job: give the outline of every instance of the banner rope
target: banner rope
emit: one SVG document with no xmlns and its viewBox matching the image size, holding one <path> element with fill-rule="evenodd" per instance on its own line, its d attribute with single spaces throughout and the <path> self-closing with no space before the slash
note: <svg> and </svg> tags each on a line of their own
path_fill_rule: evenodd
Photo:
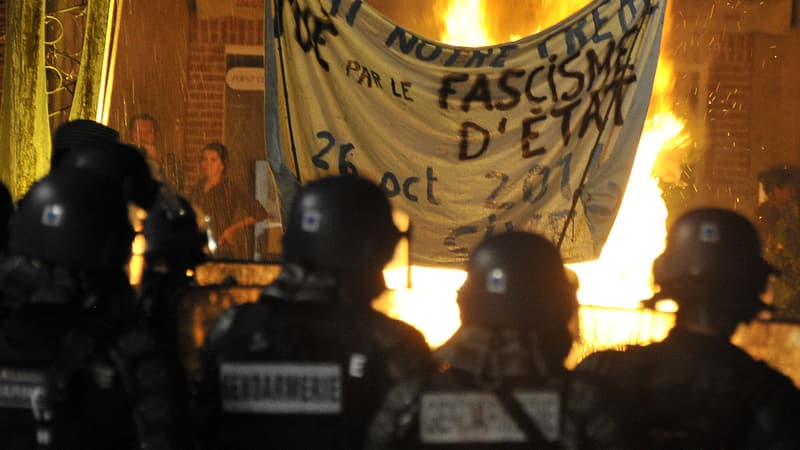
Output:
<svg viewBox="0 0 800 450">
<path fill-rule="evenodd" d="M 274 0 L 273 5 L 275 8 L 275 36 L 278 42 L 278 52 L 281 75 L 281 81 L 283 90 L 285 107 L 287 114 L 287 123 L 291 149 L 295 170 L 296 177 L 299 183 L 302 184 L 302 177 L 300 171 L 291 115 L 288 89 L 286 81 L 286 75 L 284 53 L 283 45 L 281 37 L 283 37 L 284 33 L 282 18 L 283 6 L 285 0 Z"/>
<path fill-rule="evenodd" d="M 573 193 L 571 206 L 558 240 L 556 246 L 560 250 L 568 229 L 573 222 L 576 209 L 583 192 L 590 169 L 595 158 L 599 143 L 604 134 L 600 132 L 589 154 L 589 158 L 581 176 L 579 184 Z M 652 10 L 653 6 L 648 2 L 647 8 L 644 12 L 646 17 L 639 26 L 634 37 L 631 50 L 635 49 L 638 42 L 642 31 L 654 15 Z M 614 101 L 609 103 L 603 119 L 603 123 L 607 124 Z M 627 70 L 634 53 L 634 51 L 628 53 L 625 65 Z"/>
</svg>

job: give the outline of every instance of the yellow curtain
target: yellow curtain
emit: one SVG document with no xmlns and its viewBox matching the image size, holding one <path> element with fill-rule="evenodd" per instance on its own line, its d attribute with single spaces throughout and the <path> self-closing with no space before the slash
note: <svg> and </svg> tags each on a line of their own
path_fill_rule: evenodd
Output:
<svg viewBox="0 0 800 450">
<path fill-rule="evenodd" d="M 49 171 L 51 142 L 48 114 L 48 105 L 46 89 L 44 42 L 45 0 L 23 0 L 6 2 L 6 48 L 2 98 L 0 106 L 0 178 L 9 188 L 15 200 L 21 197 L 33 182 Z"/>
<path fill-rule="evenodd" d="M 82 48 L 80 68 L 70 112 L 70 120 L 81 119 L 89 119 L 104 123 L 107 123 L 107 110 L 106 99 L 110 97 L 110 93 L 114 59 L 113 54 L 115 40 L 115 0 L 90 0 L 88 4 L 84 40 Z"/>
</svg>

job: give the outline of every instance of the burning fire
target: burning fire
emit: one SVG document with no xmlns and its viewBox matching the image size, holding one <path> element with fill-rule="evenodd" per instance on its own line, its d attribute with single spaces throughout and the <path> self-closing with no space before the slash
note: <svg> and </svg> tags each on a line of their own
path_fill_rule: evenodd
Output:
<svg viewBox="0 0 800 450">
<path fill-rule="evenodd" d="M 661 197 L 662 192 L 658 185 L 658 180 L 651 176 L 659 152 L 680 137 L 684 124 L 669 111 L 661 111 L 654 114 L 646 121 L 624 197 L 613 227 L 600 256 L 597 260 L 569 265 L 579 276 L 581 285 L 579 296 L 582 304 L 636 308 L 639 300 L 647 298 L 653 293 L 650 281 L 652 262 L 665 248 L 667 209 Z"/>
<path fill-rule="evenodd" d="M 599 259 L 595 261 L 570 265 L 579 277 L 581 285 L 578 296 L 583 307 L 581 311 L 581 339 L 584 353 L 627 343 L 649 342 L 663 338 L 672 324 L 672 315 L 636 310 L 639 301 L 652 295 L 651 274 L 652 261 L 662 252 L 665 244 L 667 210 L 653 172 L 659 152 L 676 146 L 688 137 L 683 122 L 670 111 L 669 92 L 673 75 L 670 63 L 662 59 L 659 63 L 650 108 L 625 194 L 613 228 Z M 456 292 L 467 276 L 463 271 L 425 268 L 416 266 L 412 268 L 413 290 L 404 289 L 405 272 L 401 270 L 386 271 L 387 284 L 394 289 L 393 297 L 377 302 L 377 308 L 420 329 L 432 347 L 440 346 L 459 326 Z M 451 0 L 443 13 L 446 29 L 442 33 L 441 40 L 455 45 L 480 46 L 520 38 L 511 32 L 503 36 L 487 27 L 484 13 L 489 9 L 489 0 Z M 542 0 L 544 16 L 538 16 L 526 33 L 531 34 L 557 23 L 587 4 L 587 0 Z"/>
<path fill-rule="evenodd" d="M 456 301 L 457 290 L 466 279 L 466 272 L 459 270 L 413 266 L 411 275 L 413 282 L 412 289 L 406 289 L 406 274 L 403 268 L 384 271 L 384 276 L 390 290 L 386 296 L 378 300 L 376 307 L 390 315 L 413 325 L 423 333 L 429 345 L 436 347 L 445 342 L 460 326 L 459 311 Z"/>
<path fill-rule="evenodd" d="M 524 22 L 517 27 L 509 27 L 507 23 L 503 26 L 491 27 L 486 18 L 491 7 L 496 8 L 499 3 L 488 0 L 449 0 L 448 4 L 440 13 L 443 18 L 444 28 L 440 37 L 440 41 L 453 45 L 476 47 L 517 40 L 524 36 L 534 34 L 563 20 L 586 4 L 589 0 L 539 0 L 535 16 L 530 18 L 526 17 Z"/>
<path fill-rule="evenodd" d="M 477 47 L 489 44 L 491 40 L 488 35 L 488 28 L 484 20 L 483 7 L 484 0 L 451 0 L 448 8 L 445 14 L 445 30 L 441 37 L 441 41 L 454 45 L 458 45 L 472 47 Z"/>
</svg>

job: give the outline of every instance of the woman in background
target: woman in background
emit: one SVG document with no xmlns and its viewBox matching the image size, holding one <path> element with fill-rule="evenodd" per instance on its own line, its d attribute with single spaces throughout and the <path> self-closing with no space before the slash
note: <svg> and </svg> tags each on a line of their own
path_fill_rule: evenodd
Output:
<svg viewBox="0 0 800 450">
<path fill-rule="evenodd" d="M 267 212 L 255 198 L 231 182 L 226 173 L 228 162 L 228 148 L 217 141 L 205 145 L 202 152 L 201 166 L 203 177 L 190 192 L 189 197 L 201 220 L 205 221 L 206 227 L 211 233 L 217 249 L 211 249 L 216 258 L 231 259 L 253 259 L 252 231 L 254 223 L 267 219 Z"/>
</svg>

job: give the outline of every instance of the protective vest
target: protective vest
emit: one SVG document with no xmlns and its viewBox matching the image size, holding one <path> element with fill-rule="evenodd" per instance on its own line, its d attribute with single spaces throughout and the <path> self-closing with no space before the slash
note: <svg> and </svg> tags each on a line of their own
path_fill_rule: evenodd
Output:
<svg viewBox="0 0 800 450">
<path fill-rule="evenodd" d="M 449 341 L 435 352 L 434 359 L 438 366 L 425 383 L 415 386 L 408 382 L 392 390 L 372 425 L 369 434 L 371 448 L 433 449 L 438 448 L 481 449 L 524 449 L 625 448 L 625 420 L 618 402 L 610 395 L 613 391 L 586 377 L 574 377 L 562 370 L 547 369 L 536 354 L 537 341 L 533 335 L 513 330 L 491 330 L 470 327 L 460 329 Z"/>
<path fill-rule="evenodd" d="M 735 449 L 776 448 L 800 448 L 800 433 L 796 426 L 796 419 L 800 413 L 800 394 L 789 379 L 760 362 L 755 361 L 746 353 L 720 337 L 700 335 L 676 329 L 664 341 L 646 346 L 635 346 L 625 351 L 605 351 L 590 356 L 577 367 L 578 371 L 604 375 L 613 379 L 624 389 L 627 400 L 636 411 L 636 428 L 642 431 L 645 447 L 655 449 L 688 448 Z"/>
<path fill-rule="evenodd" d="M 77 310 L 68 305 L 35 305 L 24 307 L 7 318 L 0 332 L 0 449 L 67 449 L 150 448 L 161 449 L 186 448 L 188 444 L 188 426 L 183 400 L 177 396 L 180 380 L 174 377 L 174 364 L 160 354 L 157 336 L 136 327 L 119 328 L 99 318 L 91 317 L 91 312 Z"/>
<path fill-rule="evenodd" d="M 258 303 L 241 305 L 223 313 L 210 333 L 202 354 L 201 403 L 219 405 L 216 411 L 211 407 L 203 427 L 214 434 L 207 439 L 217 449 L 359 449 L 368 423 L 389 387 L 400 380 L 425 371 L 429 356 L 428 349 L 421 335 L 409 326 L 371 310 L 353 310 L 337 302 L 316 301 L 308 302 L 288 301 L 273 297 L 263 297 Z"/>
<path fill-rule="evenodd" d="M 194 280 L 186 277 L 184 273 L 158 273 L 145 271 L 142 282 L 137 304 L 140 314 L 147 325 L 158 333 L 164 341 L 164 349 L 172 353 L 176 359 L 182 358 L 189 350 L 189 336 L 191 325 L 187 323 L 190 307 L 187 293 L 195 286 Z"/>
</svg>

